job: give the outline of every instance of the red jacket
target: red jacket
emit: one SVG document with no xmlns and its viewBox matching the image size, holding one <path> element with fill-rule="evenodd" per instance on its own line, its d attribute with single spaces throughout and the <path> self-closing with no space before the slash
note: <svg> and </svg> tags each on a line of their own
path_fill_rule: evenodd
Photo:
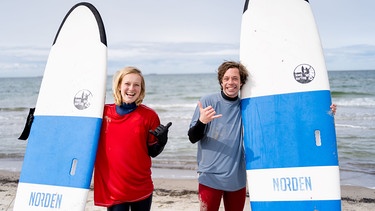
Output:
<svg viewBox="0 0 375 211">
<path fill-rule="evenodd" d="M 153 184 L 151 176 L 151 159 L 148 153 L 148 146 L 156 143 L 157 139 L 153 135 L 149 133 L 149 130 L 153 130 L 160 125 L 160 120 L 155 111 L 142 104 L 138 106 L 135 110 L 123 116 L 118 115 L 114 104 L 105 105 L 100 138 L 96 158 L 94 178 L 94 199 L 95 205 L 108 207 L 117 204 L 142 200 L 150 196 L 153 191 Z"/>
</svg>

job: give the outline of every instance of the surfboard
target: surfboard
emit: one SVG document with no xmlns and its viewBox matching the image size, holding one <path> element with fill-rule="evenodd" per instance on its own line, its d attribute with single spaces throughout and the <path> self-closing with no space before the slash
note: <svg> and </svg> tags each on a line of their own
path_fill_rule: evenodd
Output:
<svg viewBox="0 0 375 211">
<path fill-rule="evenodd" d="M 78 3 L 70 9 L 61 24 L 53 42 L 45 69 L 36 105 L 35 111 L 21 172 L 14 206 L 14 210 L 70 210 L 84 210 L 92 176 L 99 137 L 105 98 L 107 55 L 107 47 L 105 30 L 100 14 L 92 4 L 86 3 Z"/>
<path fill-rule="evenodd" d="M 307 0 L 247 0 L 244 7 L 241 26 L 240 51 L 240 61 L 248 68 L 250 76 L 246 84 L 241 89 L 241 107 L 244 129 L 244 143 L 248 184 L 251 208 L 253 211 L 262 210 L 330 210 L 341 210 L 340 182 L 334 117 L 330 110 L 331 100 L 329 81 L 320 39 L 310 4 Z"/>
</svg>

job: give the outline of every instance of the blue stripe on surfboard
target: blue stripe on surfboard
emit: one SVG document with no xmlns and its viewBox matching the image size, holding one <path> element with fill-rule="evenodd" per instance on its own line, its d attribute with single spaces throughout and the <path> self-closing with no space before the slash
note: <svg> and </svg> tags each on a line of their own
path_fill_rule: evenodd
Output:
<svg viewBox="0 0 375 211">
<path fill-rule="evenodd" d="M 341 201 L 339 200 L 321 200 L 317 201 L 276 201 L 256 202 L 252 201 L 251 206 L 252 210 L 281 210 L 285 211 L 292 210 L 290 211 L 299 210 L 315 210 L 324 211 L 339 210 L 337 209 L 341 207 Z"/>
<path fill-rule="evenodd" d="M 20 178 L 20 182 L 27 183 L 41 184 L 82 188 L 89 189 L 94 164 L 102 120 L 101 118 L 79 117 L 55 116 L 35 116 L 30 134 Z M 77 160 L 75 174 L 71 175 L 72 162 Z"/>
<path fill-rule="evenodd" d="M 334 119 L 330 112 L 331 98 L 329 89 L 328 90 L 316 91 L 284 94 L 258 97 L 242 99 L 241 106 L 244 128 L 244 136 L 246 156 L 246 169 L 252 169 L 277 168 L 304 166 L 338 166 L 338 160 L 335 129 L 334 128 Z M 320 130 L 322 146 L 317 146 L 315 139 L 315 130 Z"/>
</svg>

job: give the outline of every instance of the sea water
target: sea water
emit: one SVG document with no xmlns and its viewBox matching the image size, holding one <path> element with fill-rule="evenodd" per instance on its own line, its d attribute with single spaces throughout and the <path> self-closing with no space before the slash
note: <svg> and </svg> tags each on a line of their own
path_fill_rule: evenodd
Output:
<svg viewBox="0 0 375 211">
<path fill-rule="evenodd" d="M 375 75 L 375 71 L 329 71 L 329 76 L 333 102 L 338 106 L 335 118 L 341 180 L 341 184 L 354 185 L 375 188 Z M 215 72 L 210 74 L 181 74 L 145 75 L 146 85 L 146 96 L 143 103 L 152 108 L 159 114 L 162 124 L 173 123 L 169 131 L 169 139 L 164 151 L 158 157 L 153 159 L 153 168 L 161 168 L 191 170 L 196 170 L 196 144 L 191 144 L 188 138 L 187 133 L 194 110 L 200 97 L 207 94 L 221 91 Z M 42 78 L 37 76 L 32 78 L 0 78 L 0 170 L 20 171 L 27 141 L 17 140 L 24 127 L 29 108 L 35 107 Z M 113 103 L 111 87 L 112 83 L 112 75 L 107 78 L 107 90 L 106 103 Z"/>
</svg>

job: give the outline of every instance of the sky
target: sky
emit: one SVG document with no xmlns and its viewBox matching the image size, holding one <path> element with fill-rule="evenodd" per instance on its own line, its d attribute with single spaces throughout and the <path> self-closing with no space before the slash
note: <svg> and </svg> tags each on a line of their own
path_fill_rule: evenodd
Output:
<svg viewBox="0 0 375 211">
<path fill-rule="evenodd" d="M 107 35 L 108 49 L 108 74 L 112 74 L 117 70 L 125 66 L 135 66 L 141 69 L 144 74 L 214 73 L 218 65 L 225 60 L 239 60 L 239 47 L 241 18 L 245 0 L 190 0 L 186 1 L 172 0 L 86 0 L 95 6 L 101 14 Z M 72 6 L 80 1 L 74 0 L 13 0 L 0 2 L 0 77 L 19 77 L 42 76 L 53 40 L 63 19 Z M 314 15 L 321 39 L 328 71 L 341 70 L 375 70 L 375 0 L 309 0 Z"/>
</svg>

